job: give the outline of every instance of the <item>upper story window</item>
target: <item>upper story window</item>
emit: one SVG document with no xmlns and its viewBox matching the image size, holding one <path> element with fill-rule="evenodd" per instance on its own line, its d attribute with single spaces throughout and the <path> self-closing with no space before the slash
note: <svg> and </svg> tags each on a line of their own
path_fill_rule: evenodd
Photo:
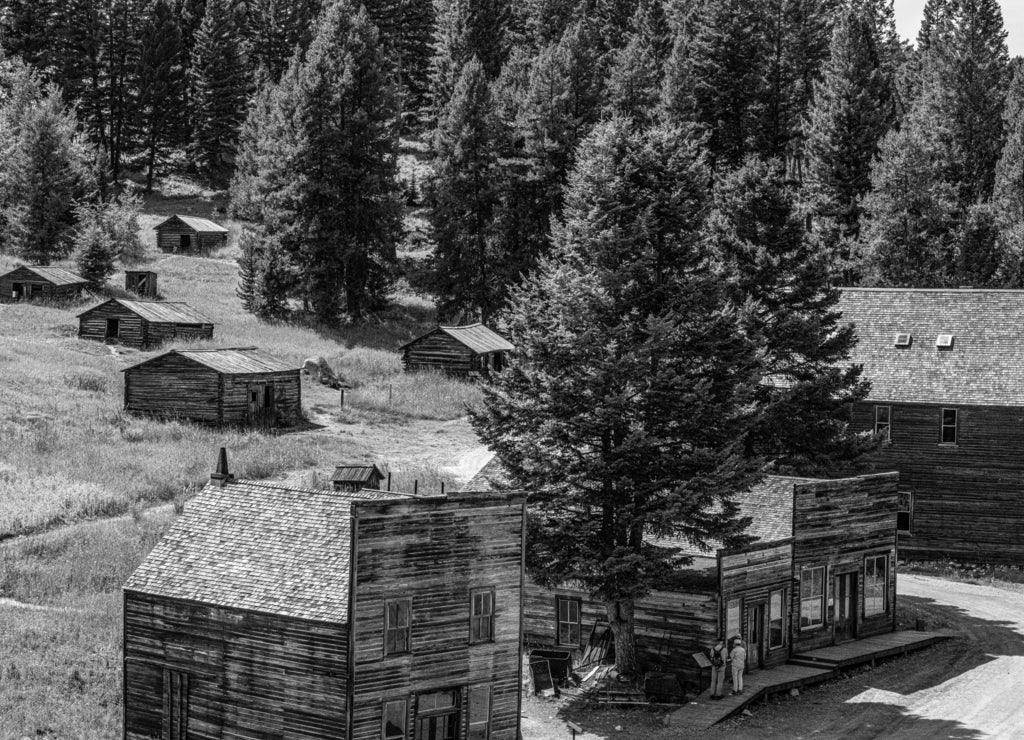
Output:
<svg viewBox="0 0 1024 740">
<path fill-rule="evenodd" d="M 958 409 L 954 408 L 943 408 L 941 412 L 941 435 L 940 440 L 942 444 L 958 444 Z"/>
<path fill-rule="evenodd" d="M 865 617 L 886 613 L 887 609 L 888 555 L 870 556 L 865 559 L 864 588 L 864 613 Z"/>
<path fill-rule="evenodd" d="M 491 641 L 493 637 L 494 593 L 493 589 L 479 589 L 471 592 L 470 642 L 474 643 Z"/>
<path fill-rule="evenodd" d="M 875 420 L 874 429 L 875 433 L 883 435 L 883 442 L 891 442 L 891 406 L 887 405 L 877 405 L 874 407 L 875 413 Z"/>
<path fill-rule="evenodd" d="M 898 491 L 898 498 L 897 525 L 897 531 L 909 534 L 912 532 L 913 509 L 913 492 L 907 491 Z"/>
<path fill-rule="evenodd" d="M 824 566 L 815 567 L 802 569 L 800 587 L 800 628 L 804 629 L 822 626 L 824 622 L 824 598 L 825 570 Z"/>
<path fill-rule="evenodd" d="M 563 597 L 556 597 L 557 619 L 557 641 L 559 645 L 572 646 L 580 646 L 581 622 L 581 600 L 577 598 Z"/>
<path fill-rule="evenodd" d="M 405 598 L 386 601 L 385 614 L 385 655 L 389 655 L 409 652 L 411 647 L 411 598 Z"/>
</svg>

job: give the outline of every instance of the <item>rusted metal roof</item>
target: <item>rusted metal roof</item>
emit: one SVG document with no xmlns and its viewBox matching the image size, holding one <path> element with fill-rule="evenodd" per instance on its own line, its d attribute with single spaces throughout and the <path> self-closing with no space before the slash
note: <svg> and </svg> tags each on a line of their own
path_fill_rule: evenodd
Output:
<svg viewBox="0 0 1024 740">
<path fill-rule="evenodd" d="M 497 333 L 480 323 L 475 323 L 470 325 L 458 326 L 440 326 L 400 346 L 400 350 L 420 340 L 437 332 L 442 332 L 463 344 L 474 352 L 479 354 L 502 351 L 512 351 L 516 348 Z"/>
<path fill-rule="evenodd" d="M 56 286 L 87 284 L 85 279 L 63 268 L 47 266 L 34 266 L 24 265 L 23 268 Z"/>
<path fill-rule="evenodd" d="M 186 510 L 123 586 L 127 591 L 331 623 L 348 623 L 351 534 L 351 505 L 358 500 L 406 499 L 404 494 L 373 491 L 342 492 L 274 486 L 254 481 L 229 481 L 222 487 L 209 484 L 186 506 Z"/>
<path fill-rule="evenodd" d="M 124 372 L 144 364 L 157 362 L 170 355 L 180 355 L 218 372 L 226 374 L 255 374 L 277 372 L 299 371 L 297 366 L 283 361 L 254 347 L 243 348 L 207 349 L 182 349 L 170 351 L 131 366 L 122 370 Z"/>
<path fill-rule="evenodd" d="M 184 215 L 173 215 L 153 228 L 159 229 L 176 219 L 180 221 L 190 228 L 198 232 L 211 233 L 228 233 L 228 229 L 210 220 L 204 218 Z"/>
<path fill-rule="evenodd" d="M 210 324 L 214 322 L 186 304 L 179 302 L 145 301 L 138 301 L 122 299 L 112 299 L 87 310 L 77 316 L 80 318 L 110 303 L 116 303 L 147 321 L 155 323 Z"/>
<path fill-rule="evenodd" d="M 374 464 L 357 466 L 353 465 L 345 466 L 337 466 L 331 478 L 332 482 L 346 482 L 363 483 L 369 481 L 374 473 L 380 478 L 384 478 L 384 473 Z"/>
</svg>

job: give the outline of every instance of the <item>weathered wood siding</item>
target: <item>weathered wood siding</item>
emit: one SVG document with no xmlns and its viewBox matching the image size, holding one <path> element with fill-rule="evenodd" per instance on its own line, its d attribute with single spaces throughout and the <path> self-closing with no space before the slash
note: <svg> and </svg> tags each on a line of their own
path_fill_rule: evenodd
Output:
<svg viewBox="0 0 1024 740">
<path fill-rule="evenodd" d="M 222 422 L 226 424 L 236 424 L 241 425 L 252 423 L 248 417 L 248 391 L 251 386 L 273 385 L 276 414 L 270 426 L 286 426 L 296 424 L 301 418 L 301 389 L 300 370 L 290 371 L 272 373 L 223 375 L 221 388 L 222 406 Z"/>
<path fill-rule="evenodd" d="M 185 341 L 208 340 L 213 339 L 213 324 L 193 324 L 145 322 L 146 326 L 146 347 L 155 347 L 165 342 L 176 341 Z"/>
<path fill-rule="evenodd" d="M 425 508 L 425 502 L 385 505 L 358 502 L 355 506 L 353 590 L 352 739 L 379 740 L 384 700 L 403 699 L 409 701 L 410 734 L 418 693 L 459 688 L 462 702 L 459 738 L 467 736 L 466 700 L 471 686 L 492 687 L 491 740 L 515 740 L 519 729 L 520 635 L 524 509 L 523 499 L 509 501 L 506 497 L 475 494 L 471 497 L 450 499 Z M 391 598 L 411 598 L 411 650 L 405 654 L 384 655 L 385 601 Z M 495 601 L 494 641 L 470 645 L 470 592 L 478 588 L 493 588 Z"/>
<path fill-rule="evenodd" d="M 145 322 L 136 314 L 128 310 L 119 304 L 111 301 L 96 307 L 79 318 L 80 322 L 78 336 L 83 339 L 106 341 L 136 348 L 146 348 L 147 340 Z M 118 319 L 118 337 L 112 340 L 106 340 L 106 324 L 108 319 Z"/>
<path fill-rule="evenodd" d="M 268 740 L 275 739 L 330 740 L 346 738 L 348 627 L 191 603 L 126 591 L 124 615 L 124 662 L 125 718 L 124 737 L 128 740 L 150 740 L 163 737 L 165 669 L 184 672 L 188 677 L 186 737 L 190 740 Z"/>
<path fill-rule="evenodd" d="M 897 473 L 887 473 L 850 479 L 795 484 L 793 556 L 794 578 L 791 621 L 791 638 L 794 651 L 808 650 L 833 643 L 833 613 L 829 605 L 833 596 L 833 577 L 845 573 L 854 573 L 857 577 L 856 600 L 856 638 L 893 630 L 896 595 L 897 552 L 896 547 Z M 804 630 L 800 629 L 800 575 L 803 568 L 825 566 L 825 617 L 823 626 Z M 886 613 L 868 618 L 864 616 L 864 577 L 865 557 L 887 554 L 889 563 Z"/>
<path fill-rule="evenodd" d="M 899 533 L 899 549 L 903 559 L 956 559 L 1024 564 L 1024 408 L 894 403 L 877 402 L 891 407 L 891 444 L 883 446 L 870 459 L 874 470 L 900 470 L 900 489 L 913 492 L 913 514 L 911 534 Z M 956 445 L 940 444 L 941 408 L 958 408 L 959 439 Z M 857 430 L 874 430 L 874 402 L 855 406 L 852 424 Z"/>
<path fill-rule="evenodd" d="M 20 300 L 70 300 L 79 296 L 85 285 L 73 285 L 55 286 L 50 282 L 42 279 L 23 266 L 21 266 L 0 277 L 0 303 L 14 303 L 13 290 L 14 283 L 20 283 L 24 285 L 40 285 L 39 293 L 31 294 L 31 288 L 27 288 L 29 292 Z"/>
<path fill-rule="evenodd" d="M 477 355 L 464 345 L 442 331 L 437 331 L 419 339 L 406 347 L 403 352 L 403 365 L 406 371 L 433 369 L 455 374 L 467 374 L 474 370 Z"/>
<path fill-rule="evenodd" d="M 148 363 L 127 369 L 124 373 L 124 402 L 126 411 L 146 415 L 181 418 L 212 425 L 223 423 L 220 400 L 220 378 L 216 372 L 178 355 L 172 354 Z"/>
<path fill-rule="evenodd" d="M 157 279 L 158 276 L 156 272 L 144 271 L 126 271 L 125 276 L 125 289 L 141 297 L 154 299 L 158 298 Z M 144 282 L 144 287 L 139 285 Z"/>
<path fill-rule="evenodd" d="M 227 234 L 203 232 L 197 232 L 183 223 L 176 220 L 157 228 L 157 245 L 160 252 L 206 254 L 225 245 L 227 241 Z M 190 237 L 189 250 L 183 250 L 181 244 L 181 235 L 186 235 Z"/>
<path fill-rule="evenodd" d="M 772 590 L 786 590 L 784 606 L 790 604 L 793 574 L 793 546 L 791 541 L 749 547 L 737 552 L 721 551 L 719 561 L 722 611 L 720 615 L 721 625 L 720 634 L 728 640 L 735 636 L 725 634 L 727 628 L 725 609 L 730 600 L 740 600 L 740 630 L 742 635 L 749 635 L 751 626 L 748 622 L 748 607 L 761 603 L 765 608 L 764 643 L 764 666 L 768 667 L 785 663 L 789 656 L 788 625 L 784 622 L 784 634 L 783 645 L 774 649 L 769 646 L 767 625 L 769 596 Z M 788 621 L 789 615 L 785 614 L 784 619 Z"/>
</svg>

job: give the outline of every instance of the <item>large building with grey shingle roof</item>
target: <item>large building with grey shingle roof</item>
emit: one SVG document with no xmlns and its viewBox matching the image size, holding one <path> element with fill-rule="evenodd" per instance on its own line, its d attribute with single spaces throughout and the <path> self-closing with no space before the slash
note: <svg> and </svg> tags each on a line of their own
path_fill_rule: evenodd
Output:
<svg viewBox="0 0 1024 740">
<path fill-rule="evenodd" d="M 232 479 L 224 455 L 217 471 L 124 585 L 125 738 L 186 737 L 374 738 L 415 737 L 445 737 L 444 727 L 472 728 L 495 740 L 515 740 L 519 729 L 520 619 L 525 512 L 523 497 L 515 492 L 417 496 L 377 490 L 339 492 Z"/>
<path fill-rule="evenodd" d="M 870 462 L 876 469 L 901 471 L 899 530 L 900 554 L 908 558 L 1024 562 L 1024 351 L 1024 291 L 959 289 L 844 288 L 839 305 L 844 320 L 854 324 L 858 342 L 850 359 L 861 366 L 871 388 L 867 401 L 854 406 L 853 426 L 885 436 L 886 441 Z"/>
</svg>

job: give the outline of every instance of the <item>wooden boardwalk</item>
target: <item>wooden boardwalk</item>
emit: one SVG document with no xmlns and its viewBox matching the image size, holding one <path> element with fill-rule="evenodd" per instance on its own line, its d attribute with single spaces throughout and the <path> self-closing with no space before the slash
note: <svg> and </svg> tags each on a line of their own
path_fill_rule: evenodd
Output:
<svg viewBox="0 0 1024 740">
<path fill-rule="evenodd" d="M 790 663 L 777 667 L 755 671 L 744 676 L 744 692 L 739 695 L 727 695 L 719 700 L 711 700 L 707 690 L 685 706 L 670 714 L 669 725 L 680 730 L 684 737 L 688 732 L 697 733 L 741 711 L 745 707 L 759 699 L 767 700 L 769 696 L 795 688 L 821 683 L 837 675 L 841 668 L 867 663 L 873 664 L 875 660 L 896 655 L 902 655 L 934 644 L 950 637 L 945 635 L 907 630 L 853 641 L 795 655 Z M 730 684 L 727 679 L 725 687 L 728 693 Z"/>
</svg>

